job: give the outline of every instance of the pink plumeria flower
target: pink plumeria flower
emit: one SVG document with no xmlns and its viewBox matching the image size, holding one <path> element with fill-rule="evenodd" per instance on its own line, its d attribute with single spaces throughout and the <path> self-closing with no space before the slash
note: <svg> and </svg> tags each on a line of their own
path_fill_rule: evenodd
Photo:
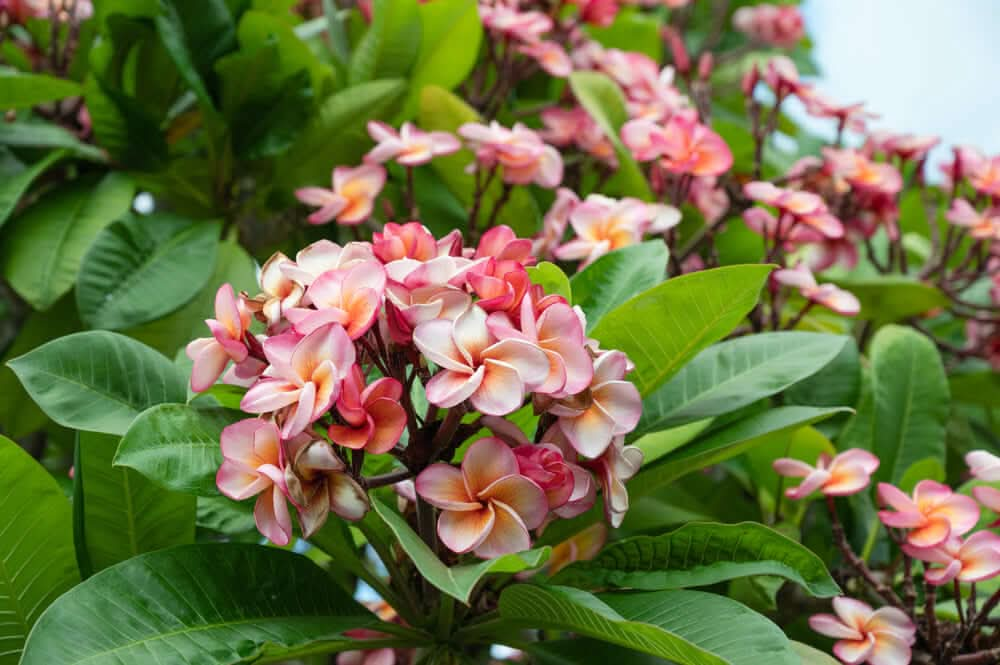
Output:
<svg viewBox="0 0 1000 665">
<path fill-rule="evenodd" d="M 572 3 L 580 6 L 580 19 L 586 23 L 597 26 L 604 27 L 610 26 L 614 21 L 619 9 L 618 0 L 571 0 Z"/>
<path fill-rule="evenodd" d="M 800 477 L 804 479 L 798 487 L 787 489 L 786 496 L 795 500 L 804 498 L 818 490 L 827 496 L 848 496 L 858 493 L 869 486 L 872 474 L 878 469 L 880 462 L 876 456 L 867 451 L 855 448 L 842 452 L 833 457 L 825 453 L 819 456 L 815 467 L 796 459 L 788 458 L 776 459 L 773 463 L 774 470 L 780 475 L 788 477 Z"/>
<path fill-rule="evenodd" d="M 1000 241 L 1000 209 L 991 207 L 980 213 L 967 200 L 959 198 L 954 200 L 946 215 L 946 219 L 956 225 L 969 229 L 969 235 L 975 239 Z"/>
<path fill-rule="evenodd" d="M 460 254 L 462 246 L 461 231 L 454 230 L 438 241 L 425 226 L 418 222 L 402 224 L 386 223 L 381 232 L 373 233 L 372 248 L 375 256 L 385 264 L 402 259 L 407 258 L 422 262 L 442 256 L 454 256 Z"/>
<path fill-rule="evenodd" d="M 629 498 L 625 482 L 637 474 L 641 467 L 644 456 L 643 451 L 636 446 L 624 446 L 624 436 L 615 436 L 611 443 L 596 460 L 586 463 L 595 473 L 602 490 L 605 516 L 613 528 L 620 527 L 629 507 Z"/>
<path fill-rule="evenodd" d="M 547 15 L 538 11 L 519 11 L 516 2 L 510 3 L 500 1 L 493 4 L 479 3 L 479 13 L 484 26 L 491 32 L 509 37 L 516 41 L 531 43 L 538 41 L 543 34 L 551 30 L 553 26 L 553 20 Z"/>
<path fill-rule="evenodd" d="M 399 440 L 406 425 L 406 413 L 400 403 L 403 387 L 398 380 L 388 377 L 379 378 L 366 387 L 360 366 L 355 365 L 345 379 L 337 403 L 337 410 L 346 424 L 332 424 L 327 431 L 333 442 L 351 449 L 361 449 L 374 454 L 385 453 L 392 449 Z"/>
<path fill-rule="evenodd" d="M 638 243 L 646 232 L 661 233 L 680 222 L 680 212 L 671 206 L 654 206 L 632 198 L 614 199 L 598 194 L 591 194 L 581 203 L 575 205 L 569 215 L 569 220 L 577 237 L 556 249 L 555 256 L 561 260 L 581 260 L 580 270 L 608 252 Z"/>
<path fill-rule="evenodd" d="M 305 335 L 323 326 L 333 323 L 341 325 L 352 340 L 359 338 L 371 328 L 380 310 L 387 279 L 385 270 L 380 262 L 374 260 L 358 263 L 348 269 L 328 271 L 319 276 L 308 288 L 305 295 L 307 301 L 316 308 L 293 308 L 284 313 L 298 333 Z"/>
<path fill-rule="evenodd" d="M 370 217 L 374 207 L 374 201 L 385 185 L 386 177 L 385 169 L 375 164 L 366 164 L 353 168 L 341 166 L 333 169 L 332 190 L 315 187 L 308 187 L 295 190 L 296 197 L 303 203 L 320 208 L 307 218 L 310 224 L 325 224 L 335 220 L 339 223 L 347 225 L 358 225 Z"/>
<path fill-rule="evenodd" d="M 428 163 L 435 157 L 456 153 L 461 147 L 459 140 L 453 135 L 447 132 L 439 131 L 424 132 L 408 122 L 403 123 L 398 132 L 387 124 L 376 121 L 369 121 L 367 127 L 369 134 L 377 144 L 365 157 L 365 161 L 380 164 L 393 159 L 403 166 L 412 167 Z"/>
<path fill-rule="evenodd" d="M 492 334 L 501 339 L 520 339 L 539 347 L 548 357 L 548 376 L 534 391 L 559 397 L 582 392 L 589 386 L 593 377 L 593 364 L 590 356 L 584 345 L 584 331 L 580 321 L 573 309 L 564 302 L 554 302 L 541 310 L 536 307 L 536 299 L 528 292 L 521 301 L 519 326 L 515 324 L 509 315 L 503 312 L 493 312 L 488 318 L 488 326 Z"/>
<path fill-rule="evenodd" d="M 249 353 L 244 340 L 251 322 L 250 313 L 241 300 L 237 300 L 230 284 L 224 284 L 217 291 L 215 301 L 215 310 L 216 318 L 205 320 L 212 333 L 212 337 L 195 339 L 186 346 L 186 354 L 193 362 L 190 384 L 193 391 L 201 392 L 209 389 L 223 373 L 230 360 L 239 365 L 243 363 L 254 363 L 255 359 L 249 357 Z"/>
<path fill-rule="evenodd" d="M 809 227 L 825 237 L 838 238 L 844 236 L 844 228 L 841 222 L 829 212 L 825 202 L 821 197 L 812 192 L 781 188 L 768 182 L 754 181 L 744 185 L 744 195 L 754 200 L 774 207 L 791 217 L 791 223 L 783 225 L 790 227 L 782 231 L 791 231 L 798 223 Z"/>
<path fill-rule="evenodd" d="M 638 423 L 642 407 L 642 400 L 634 384 L 623 379 L 629 367 L 627 357 L 621 351 L 608 351 L 603 353 L 594 361 L 593 376 L 589 390 L 590 399 L 587 405 L 574 404 L 572 399 L 558 401 L 550 407 L 549 412 L 557 417 L 560 429 L 577 452 L 588 458 L 596 458 L 604 453 L 615 437 L 624 435 L 632 431 Z"/>
<path fill-rule="evenodd" d="M 873 150 L 881 152 L 888 156 L 895 156 L 904 161 L 920 162 L 926 158 L 930 150 L 940 143 L 940 138 L 935 136 L 922 136 L 911 134 L 896 134 L 886 131 L 879 131 L 871 134 L 868 138 L 868 146 Z"/>
<path fill-rule="evenodd" d="M 860 302 L 853 294 L 830 283 L 819 285 L 807 265 L 801 262 L 793 268 L 777 270 L 773 275 L 773 279 L 780 284 L 797 288 L 802 296 L 810 301 L 823 306 L 839 314 L 846 316 L 856 316 L 860 311 Z"/>
<path fill-rule="evenodd" d="M 733 162 L 732 152 L 722 138 L 708 127 L 699 123 L 694 113 L 675 113 L 663 128 L 649 120 L 641 119 L 629 121 L 622 127 L 621 134 L 622 140 L 638 161 L 648 161 L 659 158 L 663 167 L 669 172 L 699 176 L 717 176 L 730 169 Z"/>
<path fill-rule="evenodd" d="M 518 49 L 521 53 L 534 59 L 542 69 L 552 76 L 559 78 L 566 78 L 573 71 L 571 59 L 563 47 L 554 42 L 546 41 L 540 41 L 535 43 L 523 45 Z"/>
<path fill-rule="evenodd" d="M 987 531 L 979 531 L 965 540 L 953 535 L 937 546 L 925 548 L 915 547 L 909 544 L 903 544 L 902 549 L 908 555 L 923 562 L 941 564 L 944 568 L 935 568 L 925 567 L 924 577 L 927 582 L 934 585 L 942 585 L 955 580 L 966 583 L 978 582 L 993 578 L 1000 574 L 1000 537 Z"/>
<path fill-rule="evenodd" d="M 965 460 L 973 477 L 979 480 L 990 482 L 1000 481 L 1000 458 L 984 450 L 980 450 L 967 453 Z M 1000 490 L 993 487 L 983 486 L 977 486 L 972 489 L 972 494 L 979 503 L 996 513 L 1000 513 Z"/>
<path fill-rule="evenodd" d="M 306 288 L 321 275 L 331 270 L 348 269 L 361 262 L 375 260 L 370 243 L 350 242 L 342 247 L 326 239 L 322 239 L 309 245 L 298 252 L 294 261 L 281 262 L 279 267 L 284 274 Z"/>
<path fill-rule="evenodd" d="M 854 188 L 863 191 L 890 196 L 894 196 L 901 191 L 903 185 L 902 174 L 891 164 L 873 161 L 857 150 L 845 149 L 823 148 L 823 154 L 835 177 L 843 178 Z"/>
<path fill-rule="evenodd" d="M 927 478 L 917 483 L 911 498 L 889 483 L 878 483 L 878 496 L 881 503 L 895 509 L 879 511 L 878 517 L 888 527 L 909 529 L 906 539 L 909 544 L 916 547 L 934 547 L 944 542 L 951 536 L 961 536 L 973 529 L 979 520 L 980 512 L 976 503 L 972 498 L 955 493 L 947 486 Z"/>
<path fill-rule="evenodd" d="M 498 165 L 503 167 L 503 179 L 505 183 L 524 185 L 533 183 L 546 188 L 556 188 L 562 180 L 563 170 L 562 158 L 555 148 L 544 143 L 536 132 L 519 123 L 508 129 L 494 121 L 489 126 L 477 123 L 466 123 L 459 128 L 458 133 L 467 140 L 476 154 L 476 161 L 470 166 L 473 170 L 480 168 L 489 170 Z"/>
<path fill-rule="evenodd" d="M 288 464 L 285 469 L 285 480 L 289 497 L 296 506 L 303 535 L 307 539 L 324 524 L 330 511 L 347 520 L 356 521 L 364 517 L 369 508 L 369 500 L 366 492 L 347 472 L 346 465 L 334 452 L 333 447 L 327 442 L 302 434 L 288 442 Z"/>
<path fill-rule="evenodd" d="M 844 104 L 838 103 L 808 85 L 799 85 L 796 93 L 804 104 L 807 112 L 814 117 L 835 119 L 844 128 L 863 133 L 869 120 L 878 119 L 878 115 L 866 110 L 863 103 L 856 103 Z"/>
<path fill-rule="evenodd" d="M 798 71 L 793 61 L 785 56 L 776 56 L 769 60 L 763 73 L 763 79 L 779 99 L 789 94 L 796 94 L 801 88 Z"/>
<path fill-rule="evenodd" d="M 493 558 L 530 548 L 529 530 L 539 527 L 549 511 L 549 503 L 544 491 L 535 483 L 520 474 L 516 455 L 505 443 L 495 438 L 486 438 L 473 443 L 466 452 L 459 469 L 442 463 L 432 465 L 419 474 L 414 483 L 418 494 L 441 511 L 437 529 L 441 541 L 452 551 L 459 553 L 474 551 L 480 558 Z"/>
<path fill-rule="evenodd" d="M 281 252 L 275 252 L 262 267 L 259 279 L 262 293 L 251 301 L 248 306 L 259 309 L 269 327 L 275 326 L 279 323 L 284 312 L 299 305 L 304 291 L 303 286 L 291 278 L 283 271 L 282 266 L 291 261 Z"/>
<path fill-rule="evenodd" d="M 561 450 L 555 445 L 542 443 L 521 445 L 513 449 L 518 463 L 519 473 L 532 481 L 545 492 L 550 510 L 556 510 L 570 501 L 577 483 L 577 475 L 590 479 L 590 474 L 583 469 L 566 461 Z"/>
<path fill-rule="evenodd" d="M 538 347 L 527 341 L 511 338 L 499 340 L 489 332 L 486 312 L 475 304 L 453 321 L 435 320 L 420 324 L 413 332 L 413 342 L 423 354 L 440 368 L 426 385 L 427 398 L 433 404 L 447 408 L 455 406 L 468 399 L 477 410 L 488 415 L 507 415 L 521 406 L 526 390 L 532 390 L 547 378 L 549 370 L 548 356 Z"/>
<path fill-rule="evenodd" d="M 258 495 L 254 510 L 254 517 L 258 530 L 271 541 L 280 546 L 288 545 L 292 531 L 291 519 L 285 497 L 284 462 L 278 429 L 273 422 L 252 418 L 239 421 L 224 428 L 221 435 L 221 447 L 223 461 L 217 472 L 216 481 L 219 491 L 224 495 L 236 501 L 240 501 Z"/>
<path fill-rule="evenodd" d="M 793 48 L 804 36 L 804 21 L 798 6 L 784 5 L 761 4 L 753 6 L 741 7 L 734 12 L 732 20 L 735 28 L 759 43 L 784 48 Z"/>
<path fill-rule="evenodd" d="M 264 375 L 242 398 L 241 409 L 250 413 L 277 413 L 283 422 L 282 437 L 287 440 L 298 434 L 329 410 L 339 395 L 341 383 L 355 362 L 355 347 L 342 326 L 336 324 L 328 324 L 303 337 L 290 332 L 268 338 L 264 343 L 264 352 L 270 364 Z"/>
<path fill-rule="evenodd" d="M 812 629 L 821 634 L 838 640 L 833 649 L 834 654 L 843 662 L 849 665 L 868 663 L 872 665 L 908 665 L 911 658 L 911 647 L 915 640 L 916 627 L 903 611 L 893 607 L 884 607 L 875 611 L 867 604 L 857 600 L 841 596 L 833 599 L 832 604 L 836 615 L 826 614 L 813 615 L 808 621 Z"/>
</svg>

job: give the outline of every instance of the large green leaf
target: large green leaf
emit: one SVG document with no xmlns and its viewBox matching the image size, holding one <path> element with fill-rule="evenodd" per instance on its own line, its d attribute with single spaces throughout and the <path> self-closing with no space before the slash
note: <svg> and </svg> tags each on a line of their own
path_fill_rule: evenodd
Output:
<svg viewBox="0 0 1000 665">
<path fill-rule="evenodd" d="M 856 341 L 851 337 L 845 337 L 845 343 L 836 357 L 819 371 L 789 388 L 784 395 L 785 403 L 818 406 L 835 406 L 856 404 L 860 391 L 861 383 L 861 369 L 860 356 Z"/>
<path fill-rule="evenodd" d="M 373 495 L 372 500 L 373 508 L 393 533 L 401 546 L 425 579 L 443 592 L 468 605 L 473 590 L 483 577 L 492 573 L 512 574 L 537 568 L 545 563 L 550 553 L 550 548 L 546 547 L 508 555 L 474 564 L 447 567 L 440 560 L 410 527 L 402 516 Z"/>
<path fill-rule="evenodd" d="M 934 309 L 947 306 L 949 302 L 948 298 L 936 287 L 904 277 L 892 276 L 881 276 L 877 278 L 858 280 L 835 280 L 838 285 L 856 295 L 861 304 L 861 317 L 881 322 L 893 322 L 924 313 Z"/>
<path fill-rule="evenodd" d="M 48 154 L 43 158 L 14 175 L 7 177 L 0 184 L 0 227 L 3 227 L 16 207 L 19 201 L 34 181 L 44 172 L 68 154 L 63 150 L 57 150 Z"/>
<path fill-rule="evenodd" d="M 588 328 L 593 328 L 603 316 L 632 297 L 659 284 L 664 279 L 669 253 L 666 244 L 659 240 L 651 240 L 640 244 L 626 247 L 606 254 L 589 266 L 572 277 L 571 282 L 574 295 L 573 304 L 581 307 L 586 315 Z"/>
<path fill-rule="evenodd" d="M 569 83 L 574 95 L 614 146 L 618 162 L 618 169 L 608 184 L 608 189 L 624 196 L 632 196 L 645 200 L 653 199 L 647 180 L 632 156 L 631 152 L 623 145 L 619 136 L 619 131 L 628 118 L 624 94 L 616 83 L 607 75 L 592 71 L 576 71 L 569 76 Z"/>
<path fill-rule="evenodd" d="M 798 406 L 777 407 L 754 415 L 698 438 L 693 442 L 664 456 L 651 466 L 642 470 L 628 485 L 630 495 L 639 496 L 646 494 L 686 474 L 723 461 L 789 432 L 837 414 L 850 411 L 844 408 L 821 408 Z"/>
<path fill-rule="evenodd" d="M 757 522 L 744 522 L 739 524 L 689 523 L 674 531 L 658 536 L 639 536 L 615 542 L 607 546 L 593 560 L 576 562 L 559 572 L 553 579 L 553 583 L 592 588 L 611 587 L 653 590 L 705 586 L 740 577 L 755 575 L 775 575 L 798 583 L 816 597 L 829 597 L 841 592 L 820 558 L 806 547 Z"/>
<path fill-rule="evenodd" d="M 219 247 L 214 271 L 203 289 L 191 301 L 167 316 L 127 331 L 129 335 L 171 357 L 194 338 L 209 336 L 210 332 L 203 321 L 213 315 L 213 305 L 216 292 L 221 284 L 229 283 L 237 293 L 241 291 L 257 292 L 257 283 L 253 259 L 236 242 L 223 242 Z"/>
<path fill-rule="evenodd" d="M 742 337 L 720 343 L 707 348 L 644 400 L 642 418 L 633 436 L 728 413 L 780 392 L 820 370 L 836 357 L 849 339 L 844 336 L 799 332 L 775 332 Z"/>
<path fill-rule="evenodd" d="M 872 340 L 870 350 L 874 404 L 874 417 L 871 422 L 871 449 L 882 461 L 875 478 L 894 483 L 900 481 L 907 469 L 915 462 L 931 457 L 945 462 L 945 428 L 949 413 L 950 396 L 948 383 L 940 356 L 934 344 L 923 335 L 909 328 L 891 325 L 881 328 Z"/>
<path fill-rule="evenodd" d="M 166 665 L 246 663 L 341 650 L 357 643 L 343 636 L 346 630 L 378 624 L 374 617 L 342 592 L 318 566 L 305 557 L 278 549 L 238 543 L 181 546 L 140 556 L 99 573 L 60 598 L 41 618 L 31 633 L 22 665 L 121 665 L 125 663 L 156 663 Z"/>
<path fill-rule="evenodd" d="M 538 628 L 572 631 L 577 634 L 626 647 L 683 665 L 798 665 L 798 660 L 790 650 L 789 642 L 780 629 L 764 617 L 728 598 L 696 591 L 664 591 L 629 594 L 605 594 L 598 597 L 570 587 L 545 587 L 520 584 L 505 588 L 500 599 L 500 616 L 517 624 Z"/>
<path fill-rule="evenodd" d="M 673 278 L 632 298 L 603 317 L 590 334 L 606 348 L 621 349 L 637 366 L 631 377 L 642 395 L 648 395 L 703 349 L 722 338 L 732 331 L 756 304 L 760 290 L 773 266 L 767 265 L 738 265 L 697 272 Z"/>
<path fill-rule="evenodd" d="M 423 130 L 445 131 L 455 133 L 462 124 L 480 121 L 476 111 L 451 92 L 436 86 L 426 86 L 420 96 L 419 124 Z M 474 154 L 466 148 L 451 155 L 436 158 L 430 165 L 449 189 L 466 209 L 471 209 L 475 193 L 475 178 L 465 170 L 474 160 Z M 537 232 L 540 215 L 537 204 L 526 187 L 514 187 L 506 203 L 497 216 L 496 223 L 509 225 L 520 236 L 529 236 Z M 503 193 L 503 187 L 499 178 L 495 178 L 483 194 L 477 224 L 483 227 Z"/>
<path fill-rule="evenodd" d="M 15 665 L 18 661 L 25 638 L 43 611 L 52 601 L 80 581 L 73 552 L 70 505 L 61 489 L 45 469 L 18 445 L 0 436 L 0 513 L 3 517 L 0 533 L 0 651 L 0 665 Z"/>
<path fill-rule="evenodd" d="M 419 52 L 410 75 L 410 91 L 401 116 L 412 118 L 423 104 L 423 90 L 431 86 L 449 90 L 463 82 L 475 65 L 483 35 L 483 29 L 476 4 L 461 0 L 439 0 L 432 3 L 422 3 L 419 7 L 422 35 Z"/>
<path fill-rule="evenodd" d="M 154 404 L 166 402 L 184 402 L 186 397 L 185 380 L 169 360 L 141 343 L 118 334 L 104 331 L 88 331 L 55 339 L 8 363 L 31 396 L 47 415 L 59 424 L 76 429 L 122 435 L 137 415 Z"/>
<path fill-rule="evenodd" d="M 97 182 L 89 178 L 82 178 L 49 193 L 17 217 L 6 235 L 2 259 L 4 275 L 16 291 L 36 309 L 47 309 L 73 286 L 79 266 L 88 247 L 101 229 L 129 210 L 135 188 L 130 179 L 119 173 L 112 173 Z"/>
<path fill-rule="evenodd" d="M 38 122 L 14 122 L 0 124 L 0 145 L 16 147 L 41 148 L 64 148 L 77 157 L 100 163 L 107 162 L 107 157 L 103 150 L 80 140 L 76 135 L 61 126 Z"/>
<path fill-rule="evenodd" d="M 192 299 L 205 285 L 212 273 L 218 247 L 220 226 L 216 223 L 199 223 L 167 213 L 157 213 L 149 216 L 130 215 L 127 219 L 112 224 L 99 233 L 82 261 L 76 290 L 77 304 L 82 319 L 92 328 L 122 329 L 150 321 L 169 313 Z"/>
<path fill-rule="evenodd" d="M 74 480 L 77 485 L 75 506 L 78 534 L 76 545 L 83 574 L 88 575 L 142 553 L 194 541 L 196 502 L 195 497 L 164 490 L 132 469 L 112 467 L 112 461 L 119 443 L 119 436 L 82 431 L 79 435 Z"/>
<path fill-rule="evenodd" d="M 36 105 L 61 99 L 80 94 L 81 90 L 77 82 L 48 75 L 22 72 L 5 68 L 0 68 L 0 108 L 6 109 L 29 108 Z"/>
<path fill-rule="evenodd" d="M 220 435 L 223 428 L 242 417 L 239 412 L 219 408 L 200 409 L 180 404 L 160 404 L 141 413 L 131 425 L 120 443 L 114 462 L 115 466 L 130 467 L 163 487 L 200 496 L 216 496 L 215 475 L 222 461 L 220 446 Z"/>
</svg>

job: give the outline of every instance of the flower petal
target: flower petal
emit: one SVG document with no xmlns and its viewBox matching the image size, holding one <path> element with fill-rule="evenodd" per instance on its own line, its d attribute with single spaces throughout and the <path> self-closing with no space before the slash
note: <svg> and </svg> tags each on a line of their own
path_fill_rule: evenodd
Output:
<svg viewBox="0 0 1000 665">
<path fill-rule="evenodd" d="M 415 489 L 418 494 L 431 504 L 443 510 L 456 511 L 465 511 L 478 510 L 482 508 L 482 504 L 470 497 L 467 491 L 461 470 L 448 464 L 438 463 L 425 468 L 415 479 Z"/>
<path fill-rule="evenodd" d="M 485 368 L 481 367 L 472 374 L 443 370 L 434 375 L 426 385 L 426 396 L 430 403 L 446 408 L 450 408 L 459 404 L 467 399 L 480 387 L 485 375 Z"/>
<path fill-rule="evenodd" d="M 462 472 L 468 496 L 478 498 L 483 490 L 500 478 L 520 473 L 516 456 L 510 448 L 500 439 L 493 437 L 487 437 L 474 442 L 466 452 L 462 462 Z"/>
<path fill-rule="evenodd" d="M 860 640 L 864 636 L 856 629 L 846 625 L 833 615 L 829 614 L 818 614 L 810 617 L 809 622 L 810 627 L 816 632 L 831 638 L 839 639 Z"/>
<path fill-rule="evenodd" d="M 490 502 L 495 514 L 495 520 L 487 536 L 480 544 L 475 547 L 475 554 L 480 557 L 486 559 L 496 558 L 508 554 L 524 551 L 530 547 L 530 537 L 527 529 L 518 514 L 511 508 L 500 502 Z"/>
<path fill-rule="evenodd" d="M 477 510 L 463 511 L 455 511 L 447 510 L 442 513 L 439 519 L 437 529 L 440 540 L 452 551 L 458 553 L 467 552 L 479 546 L 490 534 L 494 527 L 496 517 L 494 509 L 490 504 Z"/>
<path fill-rule="evenodd" d="M 255 522 L 260 533 L 276 545 L 285 546 L 290 542 L 292 530 L 290 515 L 285 497 L 277 487 L 272 485 L 270 489 L 261 494 L 256 501 L 254 512 Z"/>
<path fill-rule="evenodd" d="M 541 525 L 548 512 L 548 501 L 544 491 L 535 483 L 529 479 L 518 475 L 511 475 L 496 480 L 479 493 L 479 498 L 483 500 L 499 501 L 516 512 L 520 517 L 528 529 L 534 529 Z"/>
<path fill-rule="evenodd" d="M 482 382 L 470 397 L 470 401 L 477 410 L 486 415 L 503 416 L 511 413 L 519 408 L 524 400 L 525 389 L 518 371 L 512 366 L 505 363 L 493 360 L 487 360 L 477 372 L 483 372 Z"/>
</svg>

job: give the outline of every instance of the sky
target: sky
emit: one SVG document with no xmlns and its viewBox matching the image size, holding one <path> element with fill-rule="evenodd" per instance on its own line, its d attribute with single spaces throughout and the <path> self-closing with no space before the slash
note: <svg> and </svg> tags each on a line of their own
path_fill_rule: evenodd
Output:
<svg viewBox="0 0 1000 665">
<path fill-rule="evenodd" d="M 816 87 L 837 102 L 866 101 L 868 109 L 881 115 L 871 128 L 940 136 L 944 145 L 975 144 L 990 155 L 1000 152 L 1000 0 L 805 0 L 803 7 L 807 29 L 814 42 L 814 56 L 822 72 Z M 945 158 L 948 148 L 939 146 L 935 162 Z"/>
</svg>

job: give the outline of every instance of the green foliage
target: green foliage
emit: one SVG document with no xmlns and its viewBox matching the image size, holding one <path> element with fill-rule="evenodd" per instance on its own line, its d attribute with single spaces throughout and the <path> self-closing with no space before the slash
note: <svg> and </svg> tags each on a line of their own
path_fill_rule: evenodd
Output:
<svg viewBox="0 0 1000 665">
<path fill-rule="evenodd" d="M 949 304 L 947 297 L 936 287 L 902 277 L 881 276 L 873 279 L 845 279 L 837 280 L 838 285 L 854 294 L 860 300 L 862 308 L 860 316 L 882 323 L 894 322 L 925 313 Z"/>
<path fill-rule="evenodd" d="M 0 533 L 0 617 L 0 664 L 13 665 L 18 662 L 28 632 L 48 605 L 78 582 L 79 575 L 73 553 L 70 507 L 66 497 L 52 478 L 30 455 L 9 439 L 0 436 L 0 487 L 4 488 L 0 505 L 0 514 L 5 515 Z"/>
<path fill-rule="evenodd" d="M 5 68 L 0 68 L 0 106 L 6 109 L 28 108 L 42 103 L 55 101 L 80 94 L 80 85 L 72 81 L 48 75 L 21 72 Z"/>
<path fill-rule="evenodd" d="M 183 546 L 145 554 L 101 572 L 58 599 L 41 618 L 30 635 L 22 665 L 87 663 L 97 665 L 144 661 L 147 657 L 160 662 L 242 663 L 312 653 L 329 653 L 348 648 L 354 642 L 343 636 L 345 630 L 376 625 L 375 617 L 342 593 L 320 568 L 303 556 L 257 545 L 216 544 Z"/>
<path fill-rule="evenodd" d="M 651 240 L 640 244 L 626 247 L 607 253 L 572 277 L 571 282 L 574 294 L 573 305 L 579 305 L 586 315 L 589 330 L 608 313 L 632 297 L 659 284 L 665 275 L 669 253 L 666 244 L 659 240 Z"/>
<path fill-rule="evenodd" d="M 91 331 L 73 334 L 53 340 L 8 363 L 33 399 L 51 419 L 67 427 L 88 431 L 122 435 L 136 416 L 150 406 L 165 402 L 185 402 L 186 394 L 184 379 L 168 359 L 137 341 L 115 333 Z"/>
<path fill-rule="evenodd" d="M 533 284 L 541 285 L 546 293 L 561 295 L 570 303 L 574 304 L 570 280 L 560 268 L 552 263 L 544 261 L 535 266 L 528 267 L 527 271 Z"/>
<path fill-rule="evenodd" d="M 552 583 L 591 588 L 608 587 L 647 590 L 671 589 L 710 585 L 739 577 L 754 575 L 776 575 L 797 583 L 817 597 L 836 596 L 841 592 L 820 558 L 800 544 L 759 523 L 721 524 L 691 522 L 674 531 L 658 536 L 639 536 L 618 541 L 607 546 L 593 560 L 576 562 L 558 573 Z"/>
</svg>

